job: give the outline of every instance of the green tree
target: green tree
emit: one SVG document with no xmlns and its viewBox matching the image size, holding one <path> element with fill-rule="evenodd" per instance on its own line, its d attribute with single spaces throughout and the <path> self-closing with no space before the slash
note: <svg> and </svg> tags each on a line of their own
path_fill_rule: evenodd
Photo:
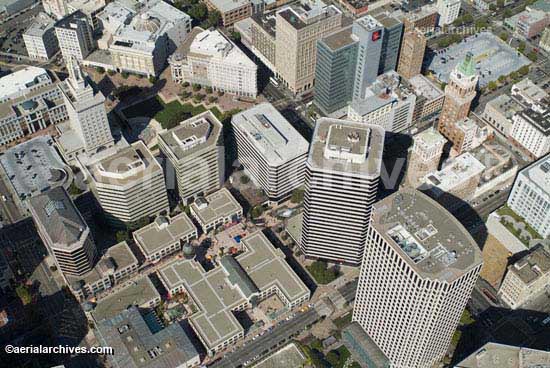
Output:
<svg viewBox="0 0 550 368">
<path fill-rule="evenodd" d="M 200 84 L 193 84 L 192 87 L 193 91 L 196 92 L 200 91 L 202 87 L 201 86 Z"/>
<path fill-rule="evenodd" d="M 503 41 L 507 41 L 508 39 L 508 33 L 504 31 L 500 33 L 499 36 Z"/>
<path fill-rule="evenodd" d="M 109 76 L 114 76 L 116 73 L 116 71 L 112 70 L 108 70 L 107 73 Z"/>
<path fill-rule="evenodd" d="M 70 195 L 75 196 L 80 195 L 83 191 L 79 188 L 78 187 L 74 181 L 69 185 L 68 191 Z"/>
<path fill-rule="evenodd" d="M 250 178 L 246 175 L 241 175 L 240 178 L 240 183 L 243 184 L 248 184 L 250 182 Z"/>
<path fill-rule="evenodd" d="M 209 94 L 211 94 L 213 91 L 212 87 L 208 86 L 206 87 L 205 88 L 205 92 Z"/>
<path fill-rule="evenodd" d="M 208 11 L 207 7 L 205 4 L 201 3 L 196 3 L 198 4 L 195 4 L 189 9 L 188 14 L 189 15 L 193 18 L 201 22 L 206 19 Z"/>
<path fill-rule="evenodd" d="M 298 188 L 294 190 L 291 197 L 291 202 L 296 204 L 298 203 L 302 203 L 304 198 L 304 190 L 300 188 Z"/>
<path fill-rule="evenodd" d="M 260 205 L 256 206 L 251 209 L 251 216 L 254 220 L 255 219 L 259 217 L 263 214 L 264 210 L 264 208 Z"/>
<path fill-rule="evenodd" d="M 504 75 L 502 75 L 498 77 L 498 80 L 500 83 L 504 83 L 506 79 L 506 76 Z"/>
<path fill-rule="evenodd" d="M 240 42 L 241 40 L 241 34 L 238 32 L 233 30 L 232 32 L 231 30 L 231 37 L 234 42 Z"/>
<path fill-rule="evenodd" d="M 185 88 L 186 88 L 190 86 L 190 83 L 186 81 L 181 85 Z"/>
<path fill-rule="evenodd" d="M 529 66 L 525 65 L 526 66 L 522 66 L 518 71 L 518 73 L 522 76 L 524 76 L 528 74 L 529 72 Z"/>
<path fill-rule="evenodd" d="M 518 48 L 517 48 L 519 52 L 523 53 L 524 52 L 526 47 L 526 43 L 522 41 L 521 41 L 518 46 Z"/>
<path fill-rule="evenodd" d="M 128 232 L 124 230 L 120 230 L 116 232 L 115 237 L 115 238 L 117 242 L 118 243 L 129 240 Z"/>
<path fill-rule="evenodd" d="M 537 61 L 538 57 L 537 53 L 536 53 L 533 51 L 532 51 L 527 54 L 527 57 L 530 61 L 535 62 Z"/>
<path fill-rule="evenodd" d="M 494 81 L 490 81 L 488 84 L 488 86 L 489 90 L 493 91 L 497 89 L 498 87 L 496 82 Z"/>
<path fill-rule="evenodd" d="M 121 75 L 124 79 L 127 79 L 129 77 L 129 73 L 127 72 L 122 72 Z"/>
<path fill-rule="evenodd" d="M 105 73 L 105 69 L 102 67 L 96 67 L 96 71 L 101 74 L 104 74 Z"/>
<path fill-rule="evenodd" d="M 209 96 L 208 98 L 208 102 L 211 104 L 217 102 L 217 97 L 213 96 Z"/>
<path fill-rule="evenodd" d="M 16 287 L 16 293 L 17 295 L 20 299 L 23 305 L 27 305 L 28 304 L 32 301 L 32 297 L 30 292 L 28 286 L 22 284 Z"/>
<path fill-rule="evenodd" d="M 151 84 L 155 84 L 157 82 L 157 78 L 154 76 L 149 76 L 149 78 L 148 79 Z"/>
<path fill-rule="evenodd" d="M 219 11 L 215 10 L 214 11 L 210 11 L 208 14 L 208 28 L 213 27 L 215 27 L 219 25 L 221 21 L 221 15 Z"/>
</svg>

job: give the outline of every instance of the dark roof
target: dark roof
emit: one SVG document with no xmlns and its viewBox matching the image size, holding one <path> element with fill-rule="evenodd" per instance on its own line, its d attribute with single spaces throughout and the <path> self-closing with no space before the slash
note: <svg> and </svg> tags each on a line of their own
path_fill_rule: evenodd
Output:
<svg viewBox="0 0 550 368">
<path fill-rule="evenodd" d="M 76 20 L 80 20 L 82 19 L 87 20 L 87 19 L 86 15 L 80 10 L 78 10 L 66 16 L 55 23 L 55 27 L 64 28 L 71 28 L 70 24 L 76 21 Z"/>
<path fill-rule="evenodd" d="M 368 335 L 357 322 L 354 322 L 342 331 L 342 335 L 345 346 L 351 351 L 354 358 L 360 360 L 361 366 L 366 366 L 374 368 L 382 368 L 389 367 L 389 360 L 383 352 Z"/>
<path fill-rule="evenodd" d="M 123 311 L 114 317 L 102 321 L 97 324 L 97 336 L 102 345 L 114 348 L 114 354 L 109 356 L 113 366 L 121 368 L 132 368 L 136 367 L 145 368 L 153 367 L 158 368 L 170 368 L 179 366 L 197 356 L 198 352 L 181 326 L 177 323 L 173 323 L 157 332 L 153 333 L 136 306 Z"/>
<path fill-rule="evenodd" d="M 34 220 L 39 223 L 44 227 L 53 243 L 70 245 L 79 241 L 82 234 L 88 227 L 84 220 L 64 188 L 57 187 L 30 199 L 29 204 L 32 208 L 34 216 Z"/>
</svg>

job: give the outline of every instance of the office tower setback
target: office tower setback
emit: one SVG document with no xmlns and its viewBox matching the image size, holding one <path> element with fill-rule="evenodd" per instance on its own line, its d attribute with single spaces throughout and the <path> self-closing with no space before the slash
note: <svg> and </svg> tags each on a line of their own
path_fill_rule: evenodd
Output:
<svg viewBox="0 0 550 368">
<path fill-rule="evenodd" d="M 423 178 L 429 173 L 437 171 L 446 139 L 439 133 L 435 129 L 431 128 L 413 137 L 414 143 L 407 170 L 407 182 L 414 188 L 418 187 L 422 182 Z"/>
<path fill-rule="evenodd" d="M 400 75 L 407 79 L 409 79 L 421 73 L 422 64 L 424 56 L 427 40 L 425 36 L 420 31 L 413 29 L 404 33 L 400 51 L 399 62 L 397 70 Z"/>
<path fill-rule="evenodd" d="M 64 274 L 76 276 L 83 275 L 92 269 L 97 255 L 97 251 L 89 228 L 67 193 L 62 187 L 58 187 L 30 199 L 28 206 L 40 236 L 50 253 L 54 258 L 59 268 Z"/>
<path fill-rule="evenodd" d="M 75 134 L 73 140 L 81 142 L 71 142 L 72 145 L 77 145 L 82 146 L 82 152 L 92 155 L 100 150 L 113 146 L 114 142 L 111 132 L 107 115 L 104 103 L 105 98 L 101 92 L 94 89 L 90 83 L 88 76 L 84 73 L 75 56 L 69 56 L 66 60 L 69 77 L 64 84 L 59 84 L 65 103 L 70 123 L 70 128 Z"/>
<path fill-rule="evenodd" d="M 325 37 L 318 41 L 317 46 L 317 54 L 315 74 L 315 84 L 314 103 L 326 116 L 340 109 L 344 109 L 352 99 L 353 93 L 353 83 L 356 65 L 358 45 L 356 38 L 352 35 L 352 27 L 350 26 Z"/>
<path fill-rule="evenodd" d="M 353 34 L 358 40 L 358 56 L 355 73 L 354 84 L 353 99 L 361 99 L 365 97 L 366 88 L 375 81 L 378 75 L 382 52 L 382 48 L 384 33 L 384 26 L 369 14 L 357 20 L 353 24 Z"/>
<path fill-rule="evenodd" d="M 149 217 L 169 210 L 168 200 L 162 168 L 142 141 L 137 141 L 130 146 L 123 148 L 104 158 L 87 166 L 86 169 L 90 184 L 106 216 L 107 220 L 116 225 L 131 224 L 143 218 Z"/>
<path fill-rule="evenodd" d="M 544 239 L 550 237 L 550 155 L 547 155 L 520 171 L 517 177 L 507 202 L 508 206 L 516 213 L 524 219 Z"/>
<path fill-rule="evenodd" d="M 279 201 L 289 196 L 292 191 L 303 184 L 305 164 L 308 150 L 308 143 L 280 113 L 270 103 L 261 103 L 232 117 L 232 124 L 237 146 L 238 159 L 254 182 L 262 188 L 271 201 Z"/>
<path fill-rule="evenodd" d="M 222 142 L 222 125 L 210 110 L 182 122 L 177 126 L 158 135 L 159 148 L 174 170 L 177 183 L 178 192 L 181 199 L 186 204 L 198 197 L 216 190 L 220 188 L 224 179 L 224 148 Z M 171 185 L 173 178 L 170 170 L 167 174 L 167 184 Z"/>
<path fill-rule="evenodd" d="M 306 0 L 300 3 L 286 7 L 276 13 L 275 38 L 275 64 L 278 76 L 289 89 L 294 94 L 307 92 L 313 88 L 315 73 L 316 54 L 315 49 L 318 40 L 341 27 L 342 14 L 334 5 L 327 6 L 321 0 Z"/>
<path fill-rule="evenodd" d="M 431 368 L 444 357 L 476 281 L 482 264 L 481 254 L 474 240 L 465 228 L 441 206 L 421 192 L 411 189 L 404 189 L 385 198 L 374 206 L 358 283 L 352 320 L 359 323 L 364 330 L 389 359 L 392 367 Z"/>
<path fill-rule="evenodd" d="M 458 128 L 457 122 L 467 118 L 470 110 L 470 105 L 476 95 L 476 88 L 478 80 L 474 59 L 472 54 L 468 52 L 464 60 L 452 71 L 449 79 L 449 83 L 445 88 L 445 98 L 438 126 L 439 132 L 452 142 L 454 151 L 460 154 L 464 134 L 462 130 Z"/>
<path fill-rule="evenodd" d="M 55 25 L 55 30 L 61 52 L 63 57 L 66 61 L 72 56 L 81 61 L 90 54 L 95 47 L 93 37 L 93 32 L 88 19 L 85 14 L 80 11 L 76 11 L 58 21 Z"/>
<path fill-rule="evenodd" d="M 384 142 L 384 130 L 377 126 L 336 119 L 322 118 L 317 120 L 306 165 L 305 184 L 304 215 L 302 227 L 301 249 L 306 257 L 323 259 L 331 261 L 356 265 L 360 264 L 365 246 L 371 208 L 376 199 L 381 167 Z"/>
</svg>

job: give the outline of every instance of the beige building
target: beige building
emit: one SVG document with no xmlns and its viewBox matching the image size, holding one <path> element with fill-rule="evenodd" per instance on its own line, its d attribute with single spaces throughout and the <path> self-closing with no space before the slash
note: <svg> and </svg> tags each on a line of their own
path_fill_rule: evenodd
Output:
<svg viewBox="0 0 550 368">
<path fill-rule="evenodd" d="M 191 214 L 200 225 L 204 233 L 206 233 L 218 226 L 237 221 L 242 217 L 243 213 L 242 207 L 231 194 L 228 189 L 222 187 L 222 189 L 203 198 L 198 198 L 190 207 Z"/>
<path fill-rule="evenodd" d="M 174 253 L 181 249 L 182 245 L 197 237 L 197 231 L 193 223 L 184 212 L 173 217 L 161 216 L 157 217 L 154 222 L 140 229 L 134 231 L 133 236 L 135 242 L 138 246 L 148 262 L 157 262 L 162 258 Z"/>
<path fill-rule="evenodd" d="M 102 159 L 87 166 L 86 169 L 90 184 L 108 220 L 115 224 L 130 224 L 142 218 L 156 215 L 168 211 L 169 207 L 163 171 L 160 165 L 142 141 L 138 141 L 129 146 L 124 148 Z"/>
<path fill-rule="evenodd" d="M 209 111 L 200 114 L 182 122 L 176 127 L 158 135 L 158 142 L 160 150 L 170 163 L 169 167 L 174 169 L 179 194 L 182 201 L 186 203 L 193 199 L 220 188 L 224 179 L 224 149 L 221 141 L 222 133 L 222 123 Z M 168 180 L 174 179 L 168 176 Z"/>
<path fill-rule="evenodd" d="M 252 5 L 251 1 L 247 0 L 205 0 L 205 3 L 210 11 L 215 10 L 219 12 L 222 19 L 222 23 L 224 27 L 230 27 L 236 22 L 249 17 L 252 15 Z"/>
<path fill-rule="evenodd" d="M 410 185 L 415 188 L 421 184 L 422 180 L 428 173 L 437 171 L 444 146 L 447 141 L 442 135 L 432 128 L 424 131 L 421 133 L 413 137 L 414 143 L 407 170 L 407 180 Z"/>
<path fill-rule="evenodd" d="M 427 41 L 426 37 L 419 30 L 413 29 L 405 32 L 403 36 L 401 47 L 397 72 L 406 79 L 409 79 L 416 75 L 420 74 Z"/>
<path fill-rule="evenodd" d="M 498 294 L 499 298 L 512 309 L 516 309 L 545 292 L 550 292 L 550 246 L 540 244 L 532 249 L 529 254 L 509 267 Z"/>
<path fill-rule="evenodd" d="M 430 124 L 438 117 L 442 109 L 445 97 L 443 91 L 429 79 L 421 74 L 418 74 L 409 79 L 409 83 L 417 97 L 413 114 L 413 125 L 417 126 L 421 125 Z"/>
</svg>

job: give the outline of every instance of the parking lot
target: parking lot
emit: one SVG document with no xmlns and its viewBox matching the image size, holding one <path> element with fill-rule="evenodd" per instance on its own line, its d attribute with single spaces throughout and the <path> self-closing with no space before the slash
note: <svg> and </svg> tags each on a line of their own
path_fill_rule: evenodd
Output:
<svg viewBox="0 0 550 368">
<path fill-rule="evenodd" d="M 37 14 L 44 10 L 41 4 L 22 13 L 0 25 L 0 51 L 2 52 L 26 56 L 28 55 L 23 41 L 23 34 L 33 21 Z"/>
</svg>

